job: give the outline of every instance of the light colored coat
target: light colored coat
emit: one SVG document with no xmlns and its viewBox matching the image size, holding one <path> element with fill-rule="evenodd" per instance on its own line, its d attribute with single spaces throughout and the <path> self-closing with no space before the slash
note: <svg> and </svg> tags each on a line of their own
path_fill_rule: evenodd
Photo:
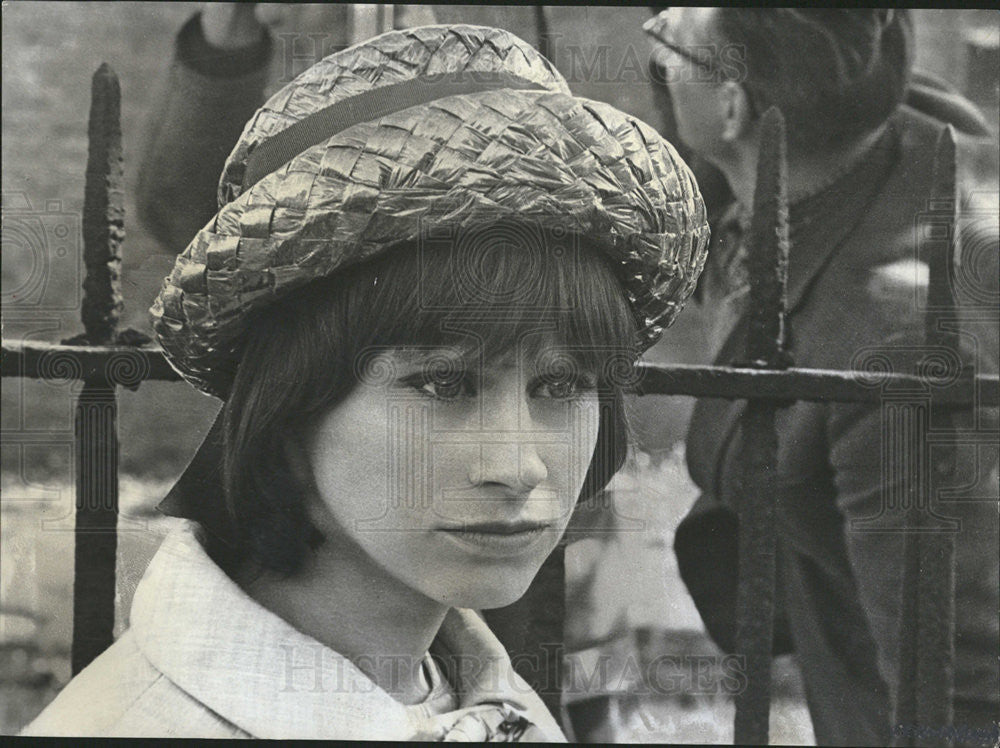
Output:
<svg viewBox="0 0 1000 748">
<path fill-rule="evenodd" d="M 23 735 L 309 739 L 367 739 L 400 740 L 438 737 L 473 706 L 503 701 L 518 710 L 539 729 L 526 735 L 539 740 L 565 741 L 563 734 L 535 692 L 513 671 L 507 653 L 476 612 L 456 609 L 449 611 L 435 644 L 452 654 L 471 659 L 476 668 L 465 668 L 457 687 L 460 709 L 432 718 L 419 706 L 404 706 L 370 680 L 347 659 L 300 632 L 247 596 L 208 556 L 200 540 L 201 527 L 187 521 L 165 539 L 134 594 L 130 630 L 68 684 L 56 699 L 24 730 Z"/>
</svg>

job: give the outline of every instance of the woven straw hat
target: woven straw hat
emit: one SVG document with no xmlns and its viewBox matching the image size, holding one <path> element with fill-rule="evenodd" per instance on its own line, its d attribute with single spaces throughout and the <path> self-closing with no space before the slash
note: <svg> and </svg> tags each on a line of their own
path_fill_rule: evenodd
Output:
<svg viewBox="0 0 1000 748">
<path fill-rule="evenodd" d="M 670 144 L 647 125 L 606 104 L 572 96 L 563 78 L 534 48 L 512 34 L 495 28 L 455 25 L 392 31 L 324 58 L 275 94 L 251 119 L 226 164 L 219 186 L 219 211 L 178 258 L 151 310 L 155 332 L 171 365 L 202 391 L 225 398 L 239 361 L 242 335 L 254 313 L 304 284 L 373 257 L 434 227 L 466 227 L 504 219 L 558 221 L 561 227 L 587 236 L 613 260 L 635 314 L 642 348 L 655 342 L 691 293 L 704 264 L 709 233 L 704 206 L 693 176 Z"/>
</svg>

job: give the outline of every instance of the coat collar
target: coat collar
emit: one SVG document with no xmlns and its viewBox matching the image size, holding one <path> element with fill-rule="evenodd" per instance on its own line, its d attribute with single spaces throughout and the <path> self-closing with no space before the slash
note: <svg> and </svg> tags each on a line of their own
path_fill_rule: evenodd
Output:
<svg viewBox="0 0 1000 748">
<path fill-rule="evenodd" d="M 194 522 L 186 522 L 165 539 L 137 589 L 131 611 L 131 627 L 140 650 L 163 675 L 201 703 L 252 736 L 267 739 L 318 738 L 402 740 L 427 737 L 428 724 L 421 710 L 400 704 L 342 656 L 300 632 L 247 596 L 208 556 L 203 546 L 203 529 Z M 474 661 L 476 668 L 459 668 L 457 688 L 461 707 L 503 701 L 520 710 L 551 740 L 564 740 L 561 731 L 539 698 L 513 670 L 505 650 L 479 616 L 470 610 L 453 609 L 447 614 L 435 647 Z"/>
<path fill-rule="evenodd" d="M 884 187 L 894 164 L 898 162 L 899 126 L 895 117 L 887 123 L 885 131 L 859 161 L 856 165 L 823 189 L 789 205 L 789 243 L 790 247 L 787 289 L 787 309 L 790 314 L 800 305 L 813 281 L 822 271 L 832 257 L 862 221 Z"/>
<path fill-rule="evenodd" d="M 803 304 L 815 282 L 835 256 L 848 251 L 853 270 L 862 270 L 899 259 L 913 248 L 914 217 L 924 210 L 932 189 L 934 146 L 943 126 L 904 106 L 888 121 L 886 130 L 858 165 L 821 191 L 794 203 L 789 208 L 789 255 L 787 285 L 787 312 L 790 316 Z M 745 333 L 745 314 L 731 332 L 715 361 L 719 365 L 730 365 L 744 353 Z M 845 249 L 852 236 L 864 236 L 867 240 Z"/>
</svg>

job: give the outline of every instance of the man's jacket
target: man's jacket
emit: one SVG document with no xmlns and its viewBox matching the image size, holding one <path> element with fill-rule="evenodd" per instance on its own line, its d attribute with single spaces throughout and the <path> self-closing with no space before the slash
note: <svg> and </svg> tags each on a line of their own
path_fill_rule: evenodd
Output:
<svg viewBox="0 0 1000 748">
<path fill-rule="evenodd" d="M 956 448 L 954 464 L 936 466 L 952 488 L 946 513 L 962 522 L 957 538 L 956 725 L 986 719 L 998 709 L 998 581 L 996 417 L 982 410 L 955 416 L 955 431 L 929 424 L 939 447 L 915 442 L 907 419 L 924 417 L 929 388 L 903 393 L 885 388 L 881 405 L 799 401 L 777 411 L 778 612 L 775 652 L 794 651 L 802 671 L 819 744 L 888 744 L 897 671 L 903 561 L 900 512 L 882 511 L 887 497 L 918 493 L 927 474 L 908 460 L 935 460 L 945 442 Z M 925 343 L 925 302 L 931 253 L 946 250 L 940 233 L 951 208 L 935 196 L 934 153 L 945 123 L 904 105 L 893 117 L 883 137 L 865 159 L 815 195 L 790 206 L 790 255 L 788 271 L 789 347 L 796 367 L 862 371 L 875 388 L 880 370 L 917 374 L 937 360 L 950 377 L 963 364 L 978 373 L 996 373 L 998 296 L 996 191 L 963 201 L 963 251 L 953 265 L 952 287 L 963 309 L 959 350 L 930 350 Z M 735 512 L 742 486 L 740 417 L 747 402 L 706 399 L 698 401 L 688 430 L 687 459 L 691 476 L 703 493 L 675 534 L 680 571 L 712 636 L 726 651 L 734 649 L 738 519 Z M 701 300 L 711 308 L 726 295 L 724 266 L 741 234 L 731 226 L 716 225 Z M 742 357 L 747 336 L 743 317 L 724 340 L 715 363 L 732 364 Z"/>
</svg>

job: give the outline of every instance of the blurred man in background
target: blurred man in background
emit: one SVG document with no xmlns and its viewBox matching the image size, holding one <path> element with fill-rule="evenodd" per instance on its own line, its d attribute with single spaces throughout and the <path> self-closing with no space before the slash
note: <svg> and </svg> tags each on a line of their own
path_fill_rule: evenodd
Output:
<svg viewBox="0 0 1000 748">
<path fill-rule="evenodd" d="M 912 74 L 913 46 L 911 20 L 905 10 L 673 8 L 659 14 L 645 26 L 657 45 L 653 64 L 673 106 L 667 114 L 682 141 L 725 181 L 703 180 L 714 221 L 709 260 L 697 293 L 713 319 L 705 353 L 721 365 L 733 364 L 745 351 L 747 282 L 744 243 L 753 202 L 762 114 L 773 105 L 783 112 L 787 125 L 789 221 L 788 315 L 791 353 L 797 367 L 847 370 L 864 349 L 884 350 L 901 372 L 914 373 L 898 354 L 924 346 L 924 316 L 917 295 L 927 289 L 927 257 L 920 254 L 915 226 L 934 194 L 934 156 L 939 137 L 949 124 L 959 131 L 960 149 L 976 138 L 993 137 L 975 108 L 944 85 Z M 889 744 L 897 679 L 904 537 L 888 525 L 900 518 L 880 513 L 886 493 L 919 489 L 898 465 L 883 465 L 883 426 L 878 405 L 798 402 L 778 412 L 778 516 L 776 653 L 794 651 L 803 673 L 816 738 L 820 744 Z M 739 416 L 746 403 L 706 399 L 697 402 L 687 438 L 687 467 L 703 493 L 678 530 L 675 545 L 681 572 L 711 635 L 726 651 L 734 650 L 737 571 L 737 507 L 741 481 Z M 997 519 L 996 498 L 996 450 L 982 460 L 973 447 L 958 447 L 952 477 L 971 500 L 947 505 L 962 524 L 957 541 L 955 724 L 987 728 L 999 717 Z M 993 305 L 989 320 L 965 328 L 963 358 L 978 373 L 995 372 L 997 281 L 996 203 L 990 236 L 965 237 L 974 254 L 955 260 L 976 266 L 977 288 L 955 284 L 959 303 Z M 955 420 L 966 430 L 974 421 L 967 412 Z"/>
</svg>

